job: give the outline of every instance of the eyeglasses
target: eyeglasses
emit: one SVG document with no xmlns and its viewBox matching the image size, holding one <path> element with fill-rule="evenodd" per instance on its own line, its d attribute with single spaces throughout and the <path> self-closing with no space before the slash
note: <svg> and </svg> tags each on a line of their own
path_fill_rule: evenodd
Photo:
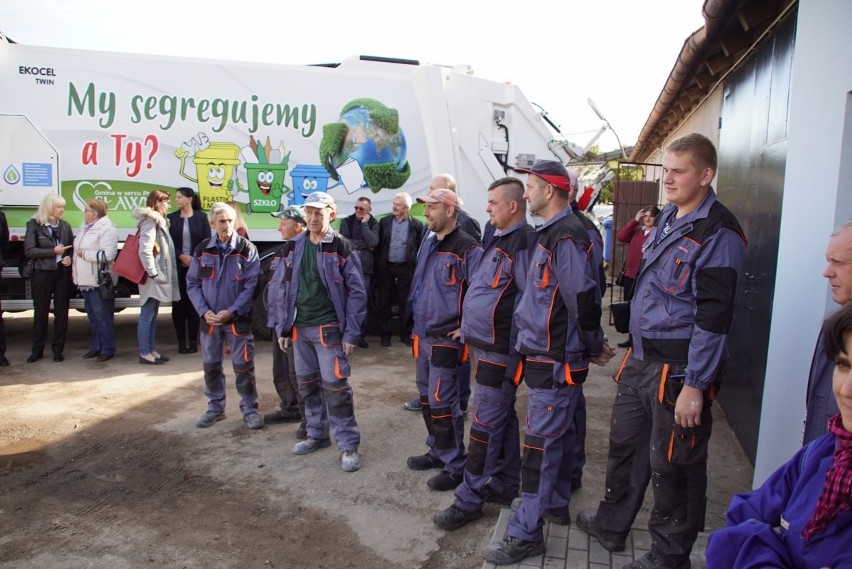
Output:
<svg viewBox="0 0 852 569">
<path fill-rule="evenodd" d="M 360 206 L 356 206 L 354 207 L 355 211 L 366 211 L 367 208 L 365 207 Z"/>
<path fill-rule="evenodd" d="M 95 210 L 87 208 L 87 209 L 84 210 L 85 213 L 98 213 Z"/>
</svg>

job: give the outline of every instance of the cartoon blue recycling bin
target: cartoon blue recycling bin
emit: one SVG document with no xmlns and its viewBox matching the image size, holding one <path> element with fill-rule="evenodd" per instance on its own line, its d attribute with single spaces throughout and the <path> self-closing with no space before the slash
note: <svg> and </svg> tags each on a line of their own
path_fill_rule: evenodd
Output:
<svg viewBox="0 0 852 569">
<path fill-rule="evenodd" d="M 310 165 L 300 164 L 293 169 L 291 175 L 293 183 L 293 190 L 286 197 L 288 203 L 285 205 L 300 205 L 304 203 L 304 198 L 311 193 L 317 191 L 327 191 L 330 174 L 323 166 L 317 165 Z"/>
</svg>

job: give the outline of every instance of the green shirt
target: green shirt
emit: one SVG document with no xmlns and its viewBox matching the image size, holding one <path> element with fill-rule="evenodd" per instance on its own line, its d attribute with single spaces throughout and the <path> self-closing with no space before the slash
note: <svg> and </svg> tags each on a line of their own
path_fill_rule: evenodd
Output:
<svg viewBox="0 0 852 569">
<path fill-rule="evenodd" d="M 300 265 L 298 286 L 296 300 L 296 313 L 294 326 L 314 326 L 331 323 L 337 319 L 334 307 L 320 278 L 317 262 L 321 244 L 313 244 L 309 236 L 306 236 Z"/>
</svg>

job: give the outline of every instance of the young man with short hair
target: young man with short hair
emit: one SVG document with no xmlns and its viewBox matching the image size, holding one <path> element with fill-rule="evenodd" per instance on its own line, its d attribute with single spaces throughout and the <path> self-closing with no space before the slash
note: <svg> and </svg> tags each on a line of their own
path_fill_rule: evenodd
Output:
<svg viewBox="0 0 852 569">
<path fill-rule="evenodd" d="M 630 327 L 633 343 L 615 377 L 618 385 L 612 413 L 605 495 L 596 512 L 581 512 L 577 519 L 579 528 L 593 536 L 609 551 L 621 551 L 642 503 L 649 481 L 653 478 L 654 506 L 649 524 L 652 551 L 625 567 L 631 569 L 678 569 L 690 567 L 689 555 L 699 532 L 704 528 L 707 480 L 707 454 L 712 425 L 711 407 L 727 356 L 726 344 L 733 317 L 737 282 L 744 258 L 746 242 L 736 217 L 718 201 L 711 185 L 717 169 L 717 156 L 713 142 L 697 132 L 669 142 L 663 153 L 663 186 L 669 203 L 660 214 L 656 230 L 649 233 L 631 304 Z"/>
<path fill-rule="evenodd" d="M 529 260 L 528 241 L 532 229 L 526 221 L 526 203 L 523 198 L 524 184 L 516 178 L 507 177 L 495 181 L 488 189 L 488 205 L 486 210 L 495 229 L 493 237 L 485 247 L 480 263 L 472 272 L 470 283 L 463 303 L 461 329 L 462 341 L 470 348 L 477 386 L 474 395 L 470 432 L 469 451 L 463 474 L 464 480 L 456 489 L 454 503 L 432 518 L 439 529 L 454 530 L 482 516 L 482 506 L 487 500 L 509 506 L 518 493 L 520 484 L 519 420 L 515 411 L 516 392 L 523 375 L 521 357 L 515 348 L 517 329 L 514 323 L 514 312 L 521 295 Z"/>
</svg>

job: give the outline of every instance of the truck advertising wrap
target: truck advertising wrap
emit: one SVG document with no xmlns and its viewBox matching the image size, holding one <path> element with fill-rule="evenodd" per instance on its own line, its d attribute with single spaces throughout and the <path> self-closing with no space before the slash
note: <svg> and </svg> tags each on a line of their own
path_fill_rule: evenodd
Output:
<svg viewBox="0 0 852 569">
<path fill-rule="evenodd" d="M 108 202 L 110 217 L 126 235 L 135 225 L 130 212 L 144 203 L 150 190 L 188 186 L 198 191 L 203 210 L 216 201 L 237 201 L 251 228 L 253 240 L 277 242 L 277 221 L 268 214 L 303 201 L 304 195 L 315 190 L 328 191 L 347 214 L 358 197 L 365 194 L 377 202 L 376 210 L 388 209 L 395 193 L 381 191 L 403 189 L 417 196 L 427 188 L 431 172 L 421 113 L 410 76 L 418 68 L 399 65 L 397 74 L 355 73 L 322 67 L 278 66 L 160 58 L 3 45 L 0 49 L 0 77 L 4 92 L 0 106 L 0 199 L 12 228 L 21 229 L 46 191 L 58 191 L 68 201 L 66 220 L 79 227 L 86 199 L 97 198 Z"/>
<path fill-rule="evenodd" d="M 60 193 L 66 200 L 65 218 L 75 230 L 81 225 L 87 199 L 104 200 L 121 239 L 137 230 L 132 214 L 155 188 L 172 194 L 183 185 L 196 190 L 205 211 L 217 200 L 236 203 L 264 260 L 281 243 L 273 213 L 301 203 L 311 191 L 327 191 L 337 202 L 339 219 L 351 214 L 357 198 L 370 197 L 376 218 L 389 214 L 396 193 L 405 191 L 415 198 L 426 194 L 431 178 L 444 172 L 455 176 L 466 212 L 486 224 L 487 186 L 517 168 L 528 168 L 538 159 L 570 160 L 564 140 L 555 140 L 549 127 L 516 85 L 477 78 L 469 66 L 440 66 L 415 61 L 361 56 L 322 66 L 276 65 L 23 46 L 0 41 L 0 204 L 10 225 L 11 245 L 3 269 L 2 295 L 4 309 L 31 309 L 30 291 L 18 274 L 26 224 L 47 192 Z M 134 306 L 136 286 L 122 281 L 122 306 Z M 420 215 L 423 205 L 415 203 L 410 213 Z"/>
</svg>

